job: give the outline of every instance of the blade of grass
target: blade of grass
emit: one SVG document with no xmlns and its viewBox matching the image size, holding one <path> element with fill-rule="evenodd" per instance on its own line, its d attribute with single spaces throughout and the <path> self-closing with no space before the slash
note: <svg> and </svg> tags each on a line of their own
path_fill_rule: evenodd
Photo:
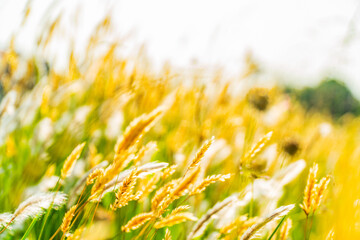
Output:
<svg viewBox="0 0 360 240">
<path fill-rule="evenodd" d="M 22 240 L 28 239 L 27 238 L 35 224 L 38 219 L 38 216 L 36 216 L 32 221 L 30 225 L 27 229 L 25 233 L 21 239 Z"/>
<path fill-rule="evenodd" d="M 42 226 L 39 237 L 38 239 L 41 240 L 41 238 L 43 234 L 44 228 L 45 230 L 45 225 L 47 221 L 53 206 L 54 201 L 56 196 L 56 195 L 55 193 L 54 198 L 50 206 L 47 210 L 46 214 L 44 218 Z M 55 184 L 56 192 L 58 191 L 60 187 L 59 183 L 60 181 L 60 177 L 57 181 L 56 186 Z"/>
<path fill-rule="evenodd" d="M 277 226 L 272 233 L 268 239 L 269 240 L 273 239 L 272 238 L 280 227 L 283 222 L 287 216 L 284 216 Z"/>
</svg>

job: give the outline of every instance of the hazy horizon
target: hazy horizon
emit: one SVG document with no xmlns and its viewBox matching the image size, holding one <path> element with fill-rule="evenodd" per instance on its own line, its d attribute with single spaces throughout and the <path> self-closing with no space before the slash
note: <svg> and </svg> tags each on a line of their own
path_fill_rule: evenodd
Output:
<svg viewBox="0 0 360 240">
<path fill-rule="evenodd" d="M 195 59 L 199 66 L 221 66 L 229 75 L 243 71 L 245 54 L 250 51 L 265 73 L 266 78 L 297 86 L 314 85 L 327 76 L 332 76 L 345 82 L 356 96 L 360 98 L 360 25 L 359 7 L 358 1 L 352 0 L 342 1 L 338 0 L 297 1 L 274 0 L 270 1 L 261 0 L 251 1 L 183 1 L 179 2 L 162 0 L 150 1 L 139 0 L 133 1 L 85 1 L 52 1 L 46 2 L 38 0 L 32 1 L 33 8 L 24 27 L 18 31 L 27 0 L 15 0 L 13 1 L 0 1 L 0 48 L 6 47 L 12 34 L 17 31 L 18 35 L 16 45 L 24 54 L 31 54 L 37 36 L 41 33 L 43 18 L 55 19 L 59 13 L 64 13 L 63 26 L 73 26 L 69 33 L 76 39 L 75 47 L 80 48 L 86 41 L 93 28 L 107 13 L 111 12 L 115 25 L 114 38 L 109 38 L 109 42 L 120 38 L 125 39 L 122 47 L 130 54 L 145 44 L 147 54 L 155 67 L 160 66 L 168 61 L 176 68 L 190 68 Z M 60 39 L 46 54 L 57 60 L 57 64 L 62 66 L 70 44 Z"/>
</svg>

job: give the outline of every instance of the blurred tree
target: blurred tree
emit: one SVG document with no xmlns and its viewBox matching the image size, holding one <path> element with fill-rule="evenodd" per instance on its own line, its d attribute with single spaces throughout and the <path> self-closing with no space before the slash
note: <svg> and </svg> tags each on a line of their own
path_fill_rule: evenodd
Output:
<svg viewBox="0 0 360 240">
<path fill-rule="evenodd" d="M 347 113 L 351 113 L 355 115 L 359 115 L 360 111 L 360 103 L 352 94 L 345 84 L 335 79 L 327 79 L 320 83 L 317 87 L 311 88 L 308 87 L 300 90 L 296 90 L 291 88 L 286 88 L 286 92 L 292 95 L 295 95 L 296 97 L 307 110 L 314 110 L 322 112 L 331 114 L 334 118 L 338 118 Z"/>
</svg>

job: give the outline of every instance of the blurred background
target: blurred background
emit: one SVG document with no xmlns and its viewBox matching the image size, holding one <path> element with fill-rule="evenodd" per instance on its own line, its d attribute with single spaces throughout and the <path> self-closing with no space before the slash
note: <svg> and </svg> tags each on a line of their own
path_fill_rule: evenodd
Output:
<svg viewBox="0 0 360 240">
<path fill-rule="evenodd" d="M 159 68 L 166 62 L 180 69 L 211 67 L 215 66 L 221 68 L 229 75 L 243 74 L 245 59 L 250 57 L 258 65 L 262 81 L 279 82 L 297 87 L 314 86 L 326 78 L 335 78 L 344 82 L 356 96 L 360 98 L 360 12 L 358 0 L 307 0 L 303 1 L 289 0 L 260 0 L 226 1 L 202 0 L 192 1 L 188 0 L 178 1 L 157 0 L 151 1 L 141 0 L 127 1 L 95 0 L 83 1 L 75 0 L 53 1 L 35 0 L 31 1 L 21 0 L 0 0 L 0 49 L 5 49 L 9 44 L 11 37 L 16 34 L 15 48 L 22 54 L 31 55 L 40 36 L 49 23 L 59 18 L 61 31 L 43 54 L 58 69 L 65 68 L 71 47 L 75 47 L 77 52 L 84 51 L 85 46 L 97 24 L 108 14 L 112 15 L 112 32 L 102 41 L 105 46 L 121 39 L 123 53 L 127 55 L 134 54 L 141 47 L 148 56 L 154 68 Z M 27 21 L 23 23 L 23 14 L 28 10 Z M 27 7 L 31 6 L 31 12 Z"/>
</svg>

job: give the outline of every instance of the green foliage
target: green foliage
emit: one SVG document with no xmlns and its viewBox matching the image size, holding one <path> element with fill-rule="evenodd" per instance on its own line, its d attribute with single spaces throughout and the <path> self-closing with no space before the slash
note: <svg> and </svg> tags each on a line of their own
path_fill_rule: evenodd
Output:
<svg viewBox="0 0 360 240">
<path fill-rule="evenodd" d="M 357 116 L 360 112 L 360 105 L 359 101 L 355 98 L 347 87 L 341 82 L 335 79 L 326 79 L 325 81 L 321 82 L 318 86 L 313 88 L 307 87 L 303 89 L 299 90 L 288 88 L 287 87 L 286 92 L 295 95 L 296 97 L 302 104 L 307 110 L 313 110 L 329 114 L 336 119 L 342 116 L 347 113 L 353 114 Z"/>
</svg>

